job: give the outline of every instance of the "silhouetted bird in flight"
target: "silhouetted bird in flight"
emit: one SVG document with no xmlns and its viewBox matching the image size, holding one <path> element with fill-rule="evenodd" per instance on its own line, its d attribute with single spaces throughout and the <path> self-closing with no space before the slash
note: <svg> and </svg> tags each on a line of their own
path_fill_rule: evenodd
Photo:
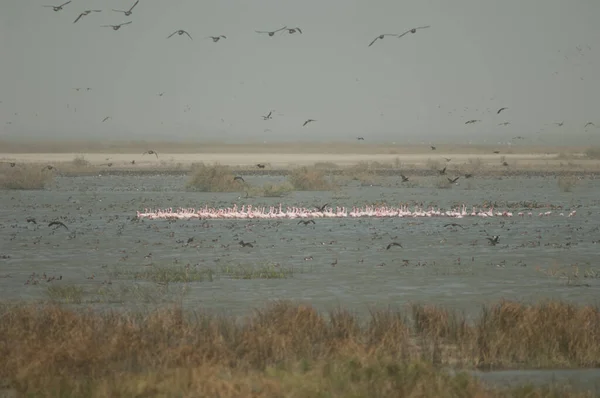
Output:
<svg viewBox="0 0 600 398">
<path fill-rule="evenodd" d="M 53 9 L 53 11 L 57 12 L 62 10 L 64 6 L 72 2 L 70 0 L 58 6 L 48 5 L 43 5 L 43 7 L 48 7 Z"/>
<path fill-rule="evenodd" d="M 313 119 L 309 119 L 307 120 L 306 120 L 302 126 L 304 127 L 305 126 L 309 123 L 312 122 L 317 121 Z"/>
<path fill-rule="evenodd" d="M 373 45 L 377 40 L 382 40 L 387 36 L 398 36 L 398 34 L 382 34 L 380 35 L 379 35 L 372 40 L 368 46 L 369 47 Z"/>
<path fill-rule="evenodd" d="M 286 28 L 286 30 L 287 30 L 289 34 L 293 34 L 297 32 L 300 32 L 298 33 L 302 34 L 302 30 L 298 27 L 294 28 Z"/>
<path fill-rule="evenodd" d="M 431 150 L 436 150 L 436 147 L 434 146 L 430 146 Z"/>
<path fill-rule="evenodd" d="M 48 224 L 48 227 L 55 226 L 61 226 L 68 230 L 68 228 L 65 224 L 60 221 L 53 221 Z"/>
<path fill-rule="evenodd" d="M 320 207 L 316 206 L 314 206 L 316 210 L 317 209 L 319 212 L 323 212 L 328 204 L 328 203 L 325 204 Z"/>
<path fill-rule="evenodd" d="M 112 117 L 108 116 L 106 117 L 101 121 L 104 122 L 111 118 Z"/>
<path fill-rule="evenodd" d="M 271 111 L 265 116 L 260 116 L 264 119 L 262 120 L 267 120 L 272 119 L 272 115 L 271 117 L 273 111 Z"/>
<path fill-rule="evenodd" d="M 393 242 L 389 244 L 386 248 L 386 250 L 388 250 L 393 246 L 398 246 L 402 248 L 403 248 L 401 244 L 396 242 Z"/>
<path fill-rule="evenodd" d="M 115 31 L 120 29 L 121 26 L 127 25 L 132 23 L 132 21 L 128 21 L 130 22 L 123 23 L 116 25 L 104 25 L 100 27 L 112 27 Z"/>
<path fill-rule="evenodd" d="M 468 120 L 470 121 L 465 122 L 465 124 L 472 124 L 478 122 L 480 122 L 480 120 L 474 119 L 472 120 Z"/>
<path fill-rule="evenodd" d="M 497 114 L 500 114 L 503 110 L 507 110 L 509 108 L 505 107 L 500 108 L 497 112 Z"/>
<path fill-rule="evenodd" d="M 222 37 L 224 39 L 228 38 L 224 35 L 219 35 L 221 36 L 209 36 L 205 38 L 209 39 L 208 38 L 212 39 L 215 43 L 219 41 Z"/>
<path fill-rule="evenodd" d="M 409 180 L 409 178 L 401 174 L 402 182 L 408 182 Z"/>
<path fill-rule="evenodd" d="M 447 178 L 450 183 L 455 183 L 460 177 L 461 176 L 457 177 L 453 179 L 452 179 L 448 177 Z"/>
<path fill-rule="evenodd" d="M 74 22 L 75 23 L 83 17 L 88 15 L 93 12 L 100 12 L 103 10 L 86 10 L 81 13 Z"/>
<path fill-rule="evenodd" d="M 240 240 L 239 243 L 240 246 L 245 247 L 251 247 L 251 248 L 253 247 L 252 243 L 246 243 L 242 240 Z"/>
<path fill-rule="evenodd" d="M 505 126 L 510 125 L 510 122 L 502 122 L 504 123 L 500 123 L 497 125 L 501 126 Z"/>
<path fill-rule="evenodd" d="M 133 8 L 139 3 L 139 0 L 137 0 L 132 6 L 129 10 L 120 10 L 112 9 L 112 11 L 119 12 L 123 12 L 125 16 L 130 16 L 132 13 Z"/>
<path fill-rule="evenodd" d="M 462 225 L 455 223 L 447 223 L 449 224 L 445 224 L 444 227 L 452 226 L 455 227 L 459 227 L 463 229 L 465 229 Z"/>
<path fill-rule="evenodd" d="M 178 34 L 180 36 L 184 34 L 185 34 L 192 40 L 193 40 L 191 36 L 187 31 L 183 30 L 177 30 L 174 32 L 166 38 L 170 38 L 176 34 Z"/>
<path fill-rule="evenodd" d="M 269 35 L 269 36 L 273 36 L 276 33 L 283 30 L 285 30 L 288 28 L 285 26 L 277 30 L 273 31 L 254 31 L 257 33 L 261 34 L 265 33 Z"/>
<path fill-rule="evenodd" d="M 302 223 L 306 226 L 306 225 L 311 224 L 309 223 L 315 224 L 315 221 L 311 219 L 309 220 L 300 220 L 298 223 L 298 225 Z"/>
<path fill-rule="evenodd" d="M 358 141 L 363 140 L 364 142 L 364 137 L 357 137 L 357 140 L 360 140 Z"/>
<path fill-rule="evenodd" d="M 158 159 L 158 153 L 156 151 L 152 150 L 149 150 L 145 152 L 142 155 L 142 156 L 146 154 L 150 154 L 148 155 L 154 154 Z"/>
<path fill-rule="evenodd" d="M 441 175 L 445 175 L 447 167 L 445 167 L 441 170 L 438 170 L 439 174 Z"/>
<path fill-rule="evenodd" d="M 400 38 L 404 36 L 409 33 L 413 34 L 416 33 L 417 30 L 422 29 L 430 28 L 429 24 L 428 26 L 417 27 L 415 28 L 410 29 L 407 31 L 399 35 L 397 35 L 399 39 Z"/>
<path fill-rule="evenodd" d="M 485 238 L 488 239 L 490 244 L 494 246 L 498 243 L 499 243 L 499 236 L 495 235 L 497 236 L 489 237 Z"/>
<path fill-rule="evenodd" d="M 16 163 L 15 162 L 11 162 L 9 163 L 10 167 L 15 167 L 16 165 Z"/>
<path fill-rule="evenodd" d="M 52 170 L 55 168 L 51 165 L 48 165 L 44 167 L 43 166 L 42 171 L 45 170 Z"/>
<path fill-rule="evenodd" d="M 233 179 L 233 181 L 239 181 L 237 180 L 244 182 L 245 184 L 245 179 L 244 181 L 243 177 L 239 176 L 235 176 Z"/>
<path fill-rule="evenodd" d="M 595 126 L 595 124 L 591 122 L 589 122 L 585 124 L 584 128 L 590 126 Z"/>
</svg>

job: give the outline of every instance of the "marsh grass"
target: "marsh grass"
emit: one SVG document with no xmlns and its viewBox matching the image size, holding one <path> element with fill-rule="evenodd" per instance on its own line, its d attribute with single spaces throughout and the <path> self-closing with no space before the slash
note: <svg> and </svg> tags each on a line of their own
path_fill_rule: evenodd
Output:
<svg viewBox="0 0 600 398">
<path fill-rule="evenodd" d="M 23 164 L 12 167 L 0 167 L 0 189 L 11 190 L 38 190 L 43 189 L 54 181 L 54 174 L 52 170 L 42 169 L 42 166 L 34 164 Z"/>
<path fill-rule="evenodd" d="M 61 285 L 55 284 L 51 284 L 46 287 L 46 292 L 50 300 L 57 302 L 76 304 L 81 304 L 84 294 L 84 289 L 80 286 L 68 284 L 68 285 L 63 284 Z"/>
<path fill-rule="evenodd" d="M 324 314 L 309 306 L 277 301 L 243 319 L 200 313 L 188 317 L 179 306 L 140 313 L 129 313 L 79 311 L 55 305 L 0 304 L 0 378 L 23 396 L 100 397 L 127 396 L 219 396 L 223 397 L 326 396 L 332 397 L 365 396 L 389 397 L 404 396 L 516 397 L 577 396 L 565 390 L 526 387 L 500 392 L 491 390 L 464 373 L 451 375 L 442 370 L 443 366 L 513 367 L 585 367 L 600 366 L 600 315 L 597 308 L 552 302 L 529 305 L 505 301 L 484 308 L 477 319 L 469 322 L 464 315 L 441 307 L 413 304 L 408 315 L 401 311 L 373 309 L 366 320 L 361 320 L 347 310 L 339 308 Z"/>
<path fill-rule="evenodd" d="M 201 192 L 232 192 L 241 191 L 248 188 L 246 184 L 240 181 L 234 180 L 235 176 L 231 167 L 217 164 L 211 165 L 206 165 L 203 163 L 197 163 L 192 165 L 190 178 L 186 186 L 191 190 Z"/>
<path fill-rule="evenodd" d="M 584 155 L 589 159 L 600 160 L 600 147 L 590 147 L 585 150 Z"/>
<path fill-rule="evenodd" d="M 559 188 L 561 192 L 572 192 L 572 191 L 577 184 L 577 178 L 572 176 L 562 176 L 558 177 L 557 182 Z"/>
<path fill-rule="evenodd" d="M 284 279 L 293 277 L 294 273 L 294 268 L 281 267 L 279 264 L 266 264 L 259 266 L 237 265 L 229 265 L 221 266 L 219 270 L 219 274 L 233 279 Z"/>
<path fill-rule="evenodd" d="M 158 283 L 183 283 L 207 281 L 212 282 L 214 275 L 214 271 L 210 269 L 199 269 L 195 267 L 187 266 L 153 266 L 147 267 L 142 271 L 122 270 L 116 269 L 110 273 L 110 278 L 121 279 L 126 279 L 130 278 Z"/>
<path fill-rule="evenodd" d="M 285 196 L 294 191 L 294 187 L 287 181 L 282 183 L 277 184 L 271 183 L 267 183 L 261 186 L 257 187 L 250 187 L 246 192 L 249 196 L 258 197 L 256 196 L 265 197 L 281 197 Z"/>
<path fill-rule="evenodd" d="M 287 178 L 289 183 L 297 190 L 304 191 L 321 191 L 333 189 L 333 184 L 328 180 L 323 170 L 317 169 L 313 167 L 312 168 L 306 167 L 300 167 L 291 171 Z"/>
</svg>

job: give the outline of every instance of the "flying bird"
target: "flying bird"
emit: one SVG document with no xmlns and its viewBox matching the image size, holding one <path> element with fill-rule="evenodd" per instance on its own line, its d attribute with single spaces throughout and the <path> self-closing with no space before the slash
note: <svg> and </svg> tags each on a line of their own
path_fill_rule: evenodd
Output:
<svg viewBox="0 0 600 398">
<path fill-rule="evenodd" d="M 85 16 L 86 16 L 93 12 L 100 12 L 103 10 L 86 10 L 81 13 L 73 23 L 79 22 L 78 21 L 78 20 Z"/>
<path fill-rule="evenodd" d="M 16 162 L 11 162 L 9 163 L 10 167 L 15 167 L 16 166 Z"/>
<path fill-rule="evenodd" d="M 53 9 L 53 11 L 57 12 L 62 10 L 64 6 L 72 2 L 70 0 L 58 6 L 49 5 L 45 5 L 42 7 L 48 7 Z"/>
<path fill-rule="evenodd" d="M 357 140 L 360 140 L 358 141 L 363 140 L 364 142 L 364 137 L 357 137 Z"/>
<path fill-rule="evenodd" d="M 560 127 L 562 127 L 564 124 L 564 122 L 555 122 L 557 123 L 553 123 Z"/>
<path fill-rule="evenodd" d="M 472 178 L 473 175 L 469 173 L 468 173 L 463 176 L 467 179 Z"/>
<path fill-rule="evenodd" d="M 264 119 L 262 120 L 268 120 L 272 119 L 272 116 L 271 116 L 273 112 L 274 111 L 270 111 L 266 116 L 260 116 Z"/>
<path fill-rule="evenodd" d="M 264 169 L 266 165 L 264 164 L 257 164 L 256 166 L 261 169 Z"/>
<path fill-rule="evenodd" d="M 452 179 L 448 177 L 447 178 L 450 183 L 454 183 L 461 177 L 459 176 L 457 177 L 453 179 Z"/>
<path fill-rule="evenodd" d="M 158 159 L 158 153 L 156 151 L 152 150 L 149 150 L 145 152 L 142 155 L 142 156 L 146 154 L 150 154 L 148 155 L 154 154 Z"/>
<path fill-rule="evenodd" d="M 68 230 L 68 228 L 65 224 L 60 221 L 53 221 L 48 224 L 48 227 L 55 226 L 61 226 Z"/>
<path fill-rule="evenodd" d="M 112 117 L 108 116 L 106 117 L 101 121 L 104 122 L 111 118 Z"/>
<path fill-rule="evenodd" d="M 51 165 L 48 165 L 44 167 L 43 166 L 42 171 L 47 170 L 52 170 L 55 168 Z"/>
<path fill-rule="evenodd" d="M 439 174 L 441 175 L 445 175 L 447 167 L 445 167 L 441 170 L 438 170 Z"/>
<path fill-rule="evenodd" d="M 287 26 L 285 26 L 277 30 L 273 31 L 254 31 L 257 33 L 261 34 L 265 33 L 269 35 L 269 36 L 273 36 L 276 33 L 280 31 L 288 29 L 287 28 Z"/>
<path fill-rule="evenodd" d="M 386 250 L 388 250 L 393 246 L 398 246 L 402 248 L 403 248 L 401 244 L 396 242 L 393 242 L 387 245 Z"/>
<path fill-rule="evenodd" d="M 489 237 L 485 238 L 488 239 L 490 244 L 491 245 L 495 246 L 498 242 L 499 244 L 499 236 L 495 235 L 497 236 Z"/>
<path fill-rule="evenodd" d="M 474 120 L 470 120 L 466 122 L 464 123 L 466 124 L 472 124 L 478 122 L 482 121 L 481 120 L 473 119 Z"/>
<path fill-rule="evenodd" d="M 413 34 L 416 33 L 417 30 L 422 29 L 430 28 L 429 24 L 428 26 L 417 27 L 415 28 L 410 29 L 407 31 L 399 35 L 397 35 L 399 39 L 400 38 L 404 36 L 409 33 Z"/>
<path fill-rule="evenodd" d="M 589 122 L 585 124 L 584 128 L 588 127 L 589 126 L 595 126 L 595 124 L 591 122 Z"/>
<path fill-rule="evenodd" d="M 301 224 L 302 222 L 305 226 L 309 224 L 311 224 L 309 223 L 315 224 L 315 221 L 311 219 L 309 220 L 300 220 L 297 225 Z"/>
<path fill-rule="evenodd" d="M 224 35 L 219 35 L 221 36 L 209 36 L 205 38 L 209 39 L 208 38 L 212 39 L 215 43 L 219 41 L 222 37 L 224 39 L 228 38 Z"/>
<path fill-rule="evenodd" d="M 242 240 L 241 240 L 238 242 L 240 246 L 245 247 L 251 247 L 251 248 L 253 247 L 252 243 L 246 243 Z"/>
<path fill-rule="evenodd" d="M 302 34 L 302 30 L 298 27 L 294 28 L 286 28 L 286 30 L 287 30 L 289 34 L 293 34 L 297 32 L 300 32 L 298 33 Z"/>
<path fill-rule="evenodd" d="M 120 10 L 112 9 L 112 11 L 119 12 L 123 12 L 125 16 L 130 16 L 132 13 L 133 8 L 139 3 L 139 0 L 137 0 L 132 6 L 129 10 Z"/>
<path fill-rule="evenodd" d="M 402 182 L 408 182 L 409 180 L 409 178 L 402 174 L 401 173 Z"/>
<path fill-rule="evenodd" d="M 311 119 L 307 119 L 309 120 L 306 120 L 302 126 L 304 127 L 305 126 L 309 123 L 311 122 L 315 122 L 317 120 Z"/>
<path fill-rule="evenodd" d="M 26 220 L 28 224 L 29 223 L 37 224 L 36 219 L 32 217 L 28 217 Z"/>
<path fill-rule="evenodd" d="M 506 126 L 510 124 L 510 122 L 502 122 L 504 123 L 500 123 L 497 125 L 502 126 Z"/>
<path fill-rule="evenodd" d="M 505 107 L 500 108 L 497 112 L 497 114 L 500 114 L 503 110 L 507 110 L 509 108 Z"/>
<path fill-rule="evenodd" d="M 184 34 L 185 34 L 192 40 L 193 40 L 191 36 L 187 31 L 183 30 L 177 30 L 167 37 L 167 39 L 170 38 L 176 34 L 178 34 L 180 36 Z"/>
<path fill-rule="evenodd" d="M 328 204 L 328 203 L 325 204 L 320 207 L 316 206 L 314 206 L 316 210 L 317 209 L 319 212 L 323 212 Z"/>
<path fill-rule="evenodd" d="M 121 26 L 127 25 L 132 23 L 132 21 L 127 22 L 116 25 L 103 25 L 100 27 L 112 27 L 115 31 L 120 29 Z"/>
<path fill-rule="evenodd" d="M 436 147 L 434 146 L 430 146 L 431 150 L 436 150 Z"/>
<path fill-rule="evenodd" d="M 235 176 L 233 179 L 233 181 L 239 181 L 237 180 L 244 182 L 245 184 L 245 179 L 244 181 L 243 177 L 239 176 Z"/>
<path fill-rule="evenodd" d="M 444 227 L 452 226 L 455 227 L 459 227 L 463 229 L 465 229 L 462 225 L 455 223 L 447 223 L 449 224 L 445 224 Z"/>
<path fill-rule="evenodd" d="M 521 136 L 517 136 L 512 138 L 513 140 L 520 139 L 522 140 L 525 139 L 525 138 Z"/>
<path fill-rule="evenodd" d="M 373 39 L 368 46 L 369 47 L 373 45 L 377 40 L 384 39 L 384 37 L 389 36 L 399 36 L 396 34 L 380 34 L 382 35 L 378 35 L 375 39 Z"/>
</svg>

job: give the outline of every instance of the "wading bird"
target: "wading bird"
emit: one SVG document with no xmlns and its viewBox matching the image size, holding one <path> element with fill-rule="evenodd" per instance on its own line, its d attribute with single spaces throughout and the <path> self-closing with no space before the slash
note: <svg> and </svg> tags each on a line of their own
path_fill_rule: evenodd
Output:
<svg viewBox="0 0 600 398">
<path fill-rule="evenodd" d="M 224 35 L 219 35 L 221 36 L 209 36 L 205 38 L 210 39 L 208 38 L 212 39 L 214 43 L 218 42 L 221 38 L 225 39 L 228 38 Z"/>
<path fill-rule="evenodd" d="M 118 30 L 122 27 L 121 26 L 127 25 L 132 23 L 132 21 L 127 22 L 116 25 L 104 25 L 100 27 L 111 27 L 114 31 Z"/>
<path fill-rule="evenodd" d="M 416 33 L 417 30 L 422 29 L 430 28 L 429 24 L 428 26 L 425 26 L 413 28 L 399 35 L 397 35 L 399 39 L 400 38 L 404 36 L 409 33 L 413 34 Z"/>
<path fill-rule="evenodd" d="M 148 155 L 154 154 L 158 159 L 158 153 L 156 151 L 152 150 L 149 150 L 145 152 L 142 155 L 142 156 L 146 154 L 150 154 Z"/>
<path fill-rule="evenodd" d="M 53 221 L 48 224 L 48 227 L 55 226 L 61 226 L 68 230 L 68 228 L 65 224 L 60 221 Z"/>
<path fill-rule="evenodd" d="M 311 219 L 309 220 L 300 220 L 297 225 L 301 224 L 302 222 L 305 226 L 309 224 L 311 224 L 309 223 L 315 224 L 315 221 Z"/>
<path fill-rule="evenodd" d="M 388 250 L 393 246 L 398 246 L 402 248 L 403 248 L 401 244 L 396 242 L 393 242 L 387 245 L 386 250 Z"/>
<path fill-rule="evenodd" d="M 192 40 L 193 40 L 191 36 L 187 31 L 183 30 L 177 30 L 167 37 L 167 39 L 170 38 L 176 34 L 178 34 L 180 36 L 184 34 L 185 34 Z"/>
<path fill-rule="evenodd" d="M 48 7 L 53 9 L 53 11 L 57 12 L 62 10 L 64 6 L 72 2 L 70 0 L 58 6 L 48 5 L 43 5 L 43 7 Z"/>
<path fill-rule="evenodd" d="M 256 33 L 263 34 L 265 33 L 269 35 L 269 36 L 273 36 L 276 33 L 280 31 L 288 29 L 287 28 L 287 26 L 285 26 L 277 30 L 273 31 L 255 31 Z"/>
<path fill-rule="evenodd" d="M 103 10 L 86 10 L 81 13 L 73 23 L 75 23 L 83 17 L 88 15 L 93 12 L 100 12 Z"/>
<path fill-rule="evenodd" d="M 304 127 L 305 126 L 309 123 L 311 122 L 315 122 L 317 120 L 311 119 L 307 119 L 309 120 L 306 120 L 302 126 Z"/>
<path fill-rule="evenodd" d="M 373 45 L 377 40 L 382 40 L 387 36 L 398 36 L 398 34 L 380 34 L 382 35 L 378 35 L 375 39 L 373 39 L 368 46 L 369 47 Z"/>
<path fill-rule="evenodd" d="M 120 10 L 112 9 L 112 11 L 119 12 L 123 12 L 125 16 L 130 16 L 132 13 L 133 8 L 139 3 L 139 0 L 137 0 L 132 6 L 129 10 Z"/>
</svg>

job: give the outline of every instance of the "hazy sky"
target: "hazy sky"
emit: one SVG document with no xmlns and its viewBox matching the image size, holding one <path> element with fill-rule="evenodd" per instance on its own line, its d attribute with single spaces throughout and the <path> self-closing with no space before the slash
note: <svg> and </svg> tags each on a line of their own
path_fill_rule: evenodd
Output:
<svg viewBox="0 0 600 398">
<path fill-rule="evenodd" d="M 129 9 L 134 0 L 74 0 L 59 12 L 41 6 L 65 2 L 60 0 L 0 0 L 0 137 L 81 137 L 137 139 L 170 138 L 227 141 L 353 140 L 362 135 L 366 140 L 395 142 L 506 141 L 517 135 L 570 143 L 574 136 L 600 143 L 600 1 L 596 0 L 246 0 L 141 0 L 129 18 L 110 9 Z M 381 33 L 400 33 L 423 24 L 432 26 L 401 38 L 387 37 L 368 48 L 368 43 Z M 302 28 L 303 34 L 276 33 L 273 37 L 257 34 L 254 30 L 274 30 L 284 26 Z M 92 13 L 73 24 L 80 12 L 89 9 L 102 9 L 101 13 Z M 194 39 L 183 36 L 166 37 L 177 29 L 186 29 Z M 117 31 L 100 25 L 120 23 L 134 21 Z M 273 120 L 261 120 L 269 110 L 275 110 Z M 215 44 L 208 35 L 228 36 Z M 482 119 L 481 123 L 464 125 L 468 119 Z M 594 122 L 599 128 L 582 128 L 588 122 Z M 307 118 L 318 120 L 302 128 Z M 499 107 L 510 108 L 497 115 Z M 563 128 L 553 124 L 564 120 Z M 510 120 L 509 126 L 497 125 Z"/>
</svg>

